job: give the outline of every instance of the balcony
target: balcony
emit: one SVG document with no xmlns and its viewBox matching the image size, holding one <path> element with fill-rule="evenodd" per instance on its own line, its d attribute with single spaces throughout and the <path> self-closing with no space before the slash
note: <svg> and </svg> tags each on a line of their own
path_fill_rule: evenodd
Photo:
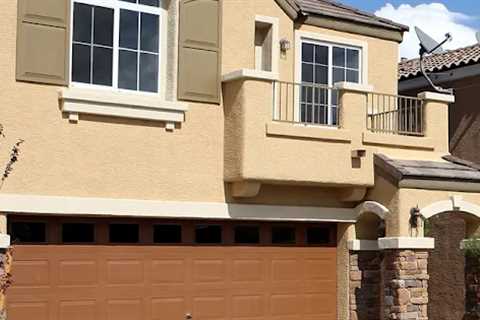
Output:
<svg viewBox="0 0 480 320">
<path fill-rule="evenodd" d="M 240 190 L 250 183 L 257 186 L 262 183 L 345 188 L 366 188 L 374 185 L 373 153 L 377 152 L 399 158 L 431 158 L 448 153 L 448 103 L 453 97 L 430 93 L 425 93 L 416 98 L 377 93 L 371 87 L 348 83 L 338 83 L 333 87 L 285 82 L 264 77 L 258 78 L 251 76 L 245 77 L 229 78 L 223 85 L 225 116 L 225 180 L 241 186 Z"/>
</svg>

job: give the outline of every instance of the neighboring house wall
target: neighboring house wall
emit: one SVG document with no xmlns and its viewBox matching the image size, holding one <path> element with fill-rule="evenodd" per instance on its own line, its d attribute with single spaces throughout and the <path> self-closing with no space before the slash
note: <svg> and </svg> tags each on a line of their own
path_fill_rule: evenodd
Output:
<svg viewBox="0 0 480 320">
<path fill-rule="evenodd" d="M 440 85 L 445 88 L 454 88 L 456 102 L 451 104 L 449 110 L 449 136 L 450 140 L 449 144 L 451 154 L 460 158 L 471 161 L 476 163 L 480 163 L 480 154 L 478 151 L 480 147 L 480 113 L 478 109 L 479 86 L 480 76 L 474 76 L 450 82 L 441 83 Z M 419 93 L 425 91 L 431 91 L 432 89 L 426 85 L 421 87 L 398 92 L 401 94 L 415 96 Z"/>
</svg>

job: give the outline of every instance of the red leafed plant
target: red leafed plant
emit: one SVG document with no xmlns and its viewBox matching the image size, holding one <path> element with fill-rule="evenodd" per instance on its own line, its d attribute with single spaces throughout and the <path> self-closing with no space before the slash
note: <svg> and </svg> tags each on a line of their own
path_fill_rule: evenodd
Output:
<svg viewBox="0 0 480 320">
<path fill-rule="evenodd" d="M 20 152 L 20 146 L 24 143 L 24 139 L 18 139 L 16 143 L 13 146 L 10 152 L 10 156 L 8 161 L 6 165 L 5 166 L 0 182 L 0 189 L 2 188 L 5 181 L 13 171 L 14 165 L 18 160 Z M 4 129 L 3 125 L 0 124 L 0 138 L 5 138 Z"/>
</svg>

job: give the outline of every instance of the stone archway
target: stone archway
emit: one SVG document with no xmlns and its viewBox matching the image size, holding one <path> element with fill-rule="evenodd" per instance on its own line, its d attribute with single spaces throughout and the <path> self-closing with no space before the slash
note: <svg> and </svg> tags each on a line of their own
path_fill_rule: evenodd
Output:
<svg viewBox="0 0 480 320">
<path fill-rule="evenodd" d="M 466 291 L 467 287 L 465 273 L 467 266 L 464 253 L 461 248 L 461 244 L 464 239 L 472 236 L 477 230 L 480 223 L 480 206 L 465 201 L 460 197 L 453 196 L 448 200 L 440 201 L 423 208 L 420 212 L 425 219 L 425 236 L 435 238 L 435 247 L 430 253 L 428 267 L 428 273 L 430 277 L 428 292 L 429 297 L 428 314 L 430 320 L 460 320 L 467 319 L 466 314 L 469 308 L 466 298 Z"/>
<path fill-rule="evenodd" d="M 428 312 L 429 320 L 462 320 L 465 314 L 465 257 L 460 245 L 466 234 L 466 224 L 463 215 L 458 212 L 447 212 L 433 216 L 427 220 L 425 236 L 435 238 L 435 247 L 430 253 L 428 266 L 429 282 L 428 295 L 429 293 Z"/>
<path fill-rule="evenodd" d="M 367 201 L 356 207 L 357 217 L 355 227 L 356 242 L 357 246 L 350 248 L 349 270 L 350 280 L 349 290 L 350 296 L 350 319 L 361 320 L 378 320 L 382 319 L 382 300 L 383 298 L 381 294 L 382 286 L 381 268 L 383 259 L 383 253 L 378 247 L 378 238 L 384 236 L 384 221 L 389 213 L 388 209 L 380 203 L 372 201 Z"/>
</svg>

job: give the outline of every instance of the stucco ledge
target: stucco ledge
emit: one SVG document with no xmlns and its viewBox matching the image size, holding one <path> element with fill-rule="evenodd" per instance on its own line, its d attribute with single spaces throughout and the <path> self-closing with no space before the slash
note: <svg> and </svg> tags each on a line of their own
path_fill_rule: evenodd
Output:
<svg viewBox="0 0 480 320">
<path fill-rule="evenodd" d="M 298 124 L 277 122 L 271 122 L 266 124 L 266 134 L 270 136 L 274 136 L 298 138 L 303 138 L 315 140 L 324 140 L 331 141 L 350 143 L 352 140 L 351 132 L 349 130 L 333 128 L 326 128 L 315 126 L 311 126 Z"/>
<path fill-rule="evenodd" d="M 375 133 L 369 132 L 363 132 L 363 144 L 381 145 L 388 146 L 403 147 L 415 149 L 435 150 L 434 144 L 432 139 L 427 137 L 420 137 L 406 136 L 390 134 Z"/>
<path fill-rule="evenodd" d="M 222 76 L 222 82 L 227 82 L 239 80 L 252 79 L 256 80 L 275 81 L 279 80 L 279 73 L 258 70 L 248 69 L 239 69 L 226 74 Z"/>
</svg>

